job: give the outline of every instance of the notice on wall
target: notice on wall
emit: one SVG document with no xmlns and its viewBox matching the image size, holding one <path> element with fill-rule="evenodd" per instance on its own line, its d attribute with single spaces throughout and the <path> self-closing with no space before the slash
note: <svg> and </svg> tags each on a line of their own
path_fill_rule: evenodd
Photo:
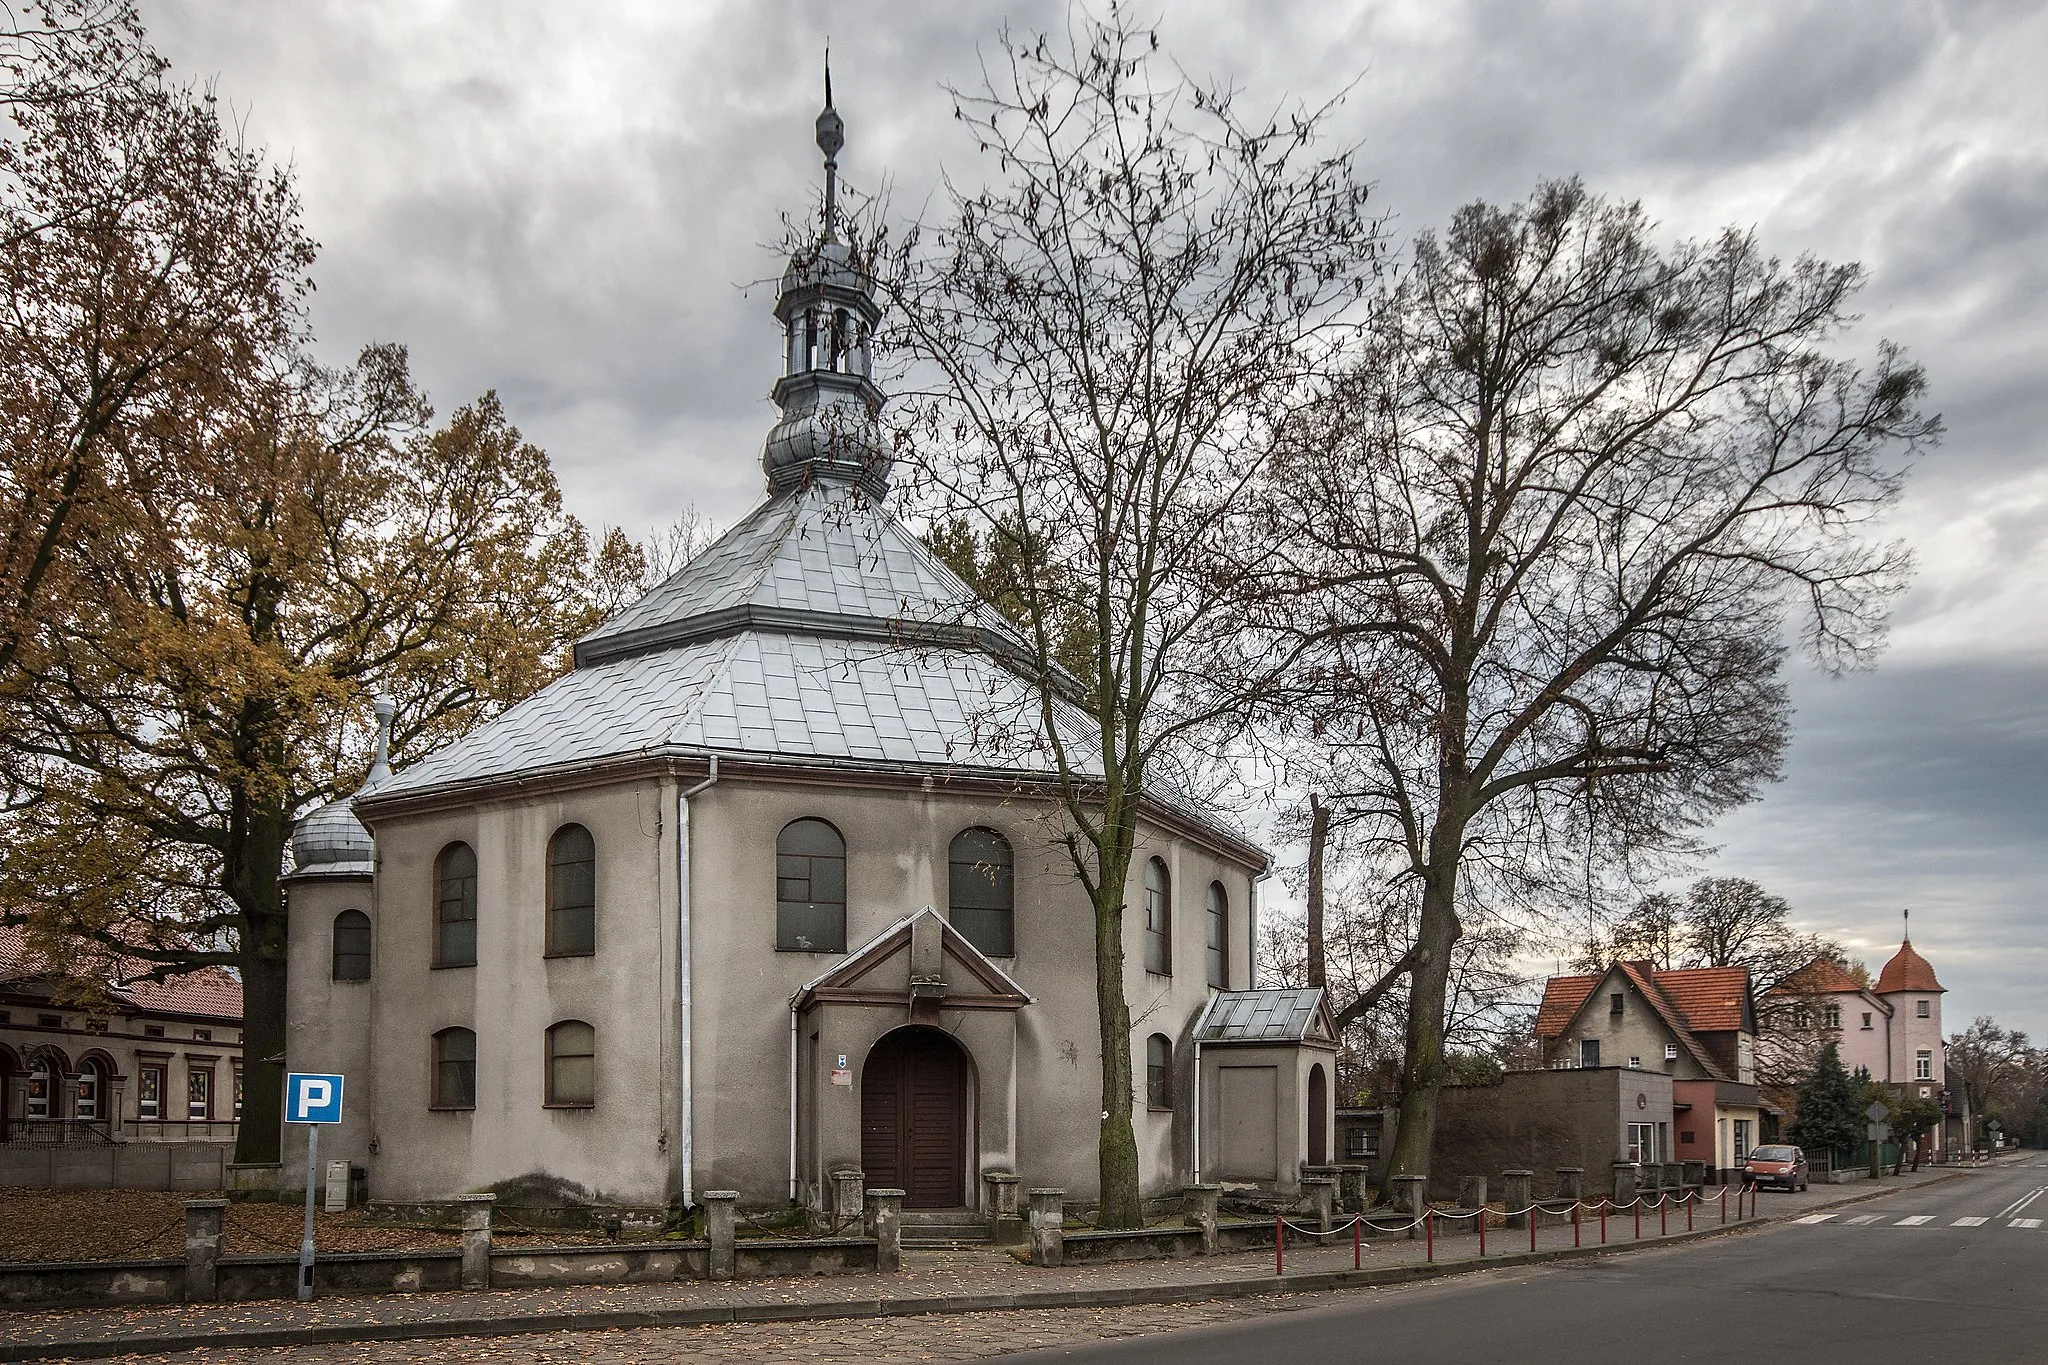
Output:
<svg viewBox="0 0 2048 1365">
<path fill-rule="evenodd" d="M 842 1067 L 832 1069 L 830 1076 L 830 1084 L 837 1086 L 852 1086 L 852 1078 L 850 1070 Z"/>
</svg>

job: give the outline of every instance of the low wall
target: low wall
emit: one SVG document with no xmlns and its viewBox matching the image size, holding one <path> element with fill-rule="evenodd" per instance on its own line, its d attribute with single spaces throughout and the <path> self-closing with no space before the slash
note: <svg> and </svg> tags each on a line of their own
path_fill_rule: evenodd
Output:
<svg viewBox="0 0 2048 1365">
<path fill-rule="evenodd" d="M 702 1241 L 609 1246 L 492 1250 L 492 1287 L 508 1288 L 580 1284 L 619 1284 L 701 1279 L 707 1274 L 708 1245 Z M 0 1307 L 173 1303 L 184 1298 L 185 1263 L 181 1258 L 100 1262 L 0 1264 Z M 322 1253 L 316 1261 L 316 1287 L 323 1297 L 460 1289 L 459 1249 L 413 1252 Z M 742 1279 L 820 1274 L 873 1273 L 877 1268 L 877 1246 L 872 1239 L 848 1238 L 808 1241 L 746 1240 L 736 1246 L 736 1272 Z M 223 1256 L 219 1262 L 219 1297 L 222 1302 L 293 1298 L 296 1292 L 296 1255 L 267 1254 L 255 1256 Z"/>
<path fill-rule="evenodd" d="M 233 1151 L 232 1143 L 166 1143 L 144 1142 L 99 1145 L 63 1144 L 40 1146 L 9 1144 L 0 1147 L 0 1186 L 47 1189 L 97 1188 L 184 1191 L 211 1191 L 226 1187 L 225 1170 Z"/>
</svg>

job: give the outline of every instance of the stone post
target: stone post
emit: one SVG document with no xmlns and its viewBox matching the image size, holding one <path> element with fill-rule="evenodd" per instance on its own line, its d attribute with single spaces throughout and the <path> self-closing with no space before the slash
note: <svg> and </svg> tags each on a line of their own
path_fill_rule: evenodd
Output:
<svg viewBox="0 0 2048 1365">
<path fill-rule="evenodd" d="M 1327 1233 L 1334 1229 L 1334 1204 L 1337 1181 L 1327 1176 L 1310 1176 L 1304 1178 L 1303 1183 L 1309 1216 L 1315 1221 L 1318 1232 Z"/>
<path fill-rule="evenodd" d="M 1390 1177 L 1389 1182 L 1393 1189 L 1395 1205 L 1408 1220 L 1420 1219 L 1424 1212 L 1427 1177 L 1414 1175 L 1397 1175 Z M 1411 1239 L 1421 1239 L 1424 1234 L 1420 1225 L 1408 1229 L 1407 1236 Z"/>
<path fill-rule="evenodd" d="M 1660 1189 L 1674 1191 L 1682 1189 L 1684 1166 L 1677 1162 L 1662 1163 Z"/>
<path fill-rule="evenodd" d="M 1488 1202 L 1488 1179 L 1483 1176 L 1465 1177 L 1460 1183 L 1459 1200 L 1460 1207 L 1475 1209 L 1484 1208 Z"/>
<path fill-rule="evenodd" d="M 1683 1162 L 1683 1185 L 1696 1190 L 1704 1186 L 1707 1163 L 1702 1159 L 1690 1159 Z"/>
<path fill-rule="evenodd" d="M 991 1240 L 1000 1245 L 1016 1244 L 1024 1239 L 1024 1225 L 1019 1206 L 1020 1177 L 1013 1172 L 993 1170 L 983 1173 L 985 1211 Z"/>
<path fill-rule="evenodd" d="M 1064 1188 L 1033 1188 L 1028 1191 L 1029 1209 L 1029 1230 L 1032 1264 L 1044 1267 L 1059 1267 L 1063 1261 Z"/>
<path fill-rule="evenodd" d="M 457 1207 L 462 1237 L 461 1249 L 460 1286 L 466 1290 L 485 1290 L 491 1288 L 491 1263 L 492 1225 L 495 1196 L 487 1193 L 456 1196 L 453 1201 Z"/>
<path fill-rule="evenodd" d="M 1216 1254 L 1219 1245 L 1218 1222 L 1221 1186 L 1216 1183 L 1184 1186 L 1185 1220 L 1188 1225 L 1200 1229 L 1203 1255 Z"/>
<path fill-rule="evenodd" d="M 1505 1226 L 1515 1229 L 1523 1229 L 1530 1226 L 1529 1220 L 1535 1216 L 1533 1210 L 1526 1214 L 1517 1211 L 1529 1208 L 1532 1203 L 1532 1170 L 1518 1169 L 1503 1171 L 1503 1201 L 1505 1209 Z"/>
<path fill-rule="evenodd" d="M 864 1172 L 856 1168 L 841 1168 L 831 1172 L 832 1196 L 831 1216 L 837 1231 L 843 1234 L 846 1229 L 865 1217 Z"/>
<path fill-rule="evenodd" d="M 1618 1208 L 1626 1208 L 1637 1199 L 1639 1166 L 1635 1162 L 1616 1161 L 1612 1163 L 1613 1204 Z"/>
<path fill-rule="evenodd" d="M 709 1245 L 707 1270 L 709 1279 L 730 1280 L 736 1276 L 736 1207 L 739 1191 L 724 1190 L 720 1191 L 705 1191 L 702 1196 L 705 1204 Z"/>
<path fill-rule="evenodd" d="M 900 1189 L 873 1189 L 866 1192 L 866 1219 L 870 1233 L 877 1242 L 877 1272 L 892 1273 L 901 1270 L 901 1214 L 906 1192 Z"/>
<path fill-rule="evenodd" d="M 1339 1168 L 1340 1207 L 1347 1213 L 1355 1214 L 1362 1213 L 1367 1206 L 1367 1190 L 1370 1174 L 1370 1167 L 1363 1164 L 1346 1164 Z"/>
<path fill-rule="evenodd" d="M 1559 1198 L 1579 1201 L 1583 1199 L 1583 1167 L 1555 1168 L 1558 1179 L 1557 1193 Z"/>
<path fill-rule="evenodd" d="M 184 1296 L 187 1302 L 210 1302 L 218 1299 L 218 1263 L 220 1252 L 224 1211 L 229 1201 L 221 1199 L 186 1200 L 184 1206 L 186 1218 Z"/>
</svg>

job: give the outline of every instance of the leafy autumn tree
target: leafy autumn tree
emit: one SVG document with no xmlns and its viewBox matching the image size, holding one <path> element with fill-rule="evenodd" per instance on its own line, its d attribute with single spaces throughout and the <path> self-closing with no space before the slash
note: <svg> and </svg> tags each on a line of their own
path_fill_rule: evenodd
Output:
<svg viewBox="0 0 2048 1365">
<path fill-rule="evenodd" d="M 299 364 L 234 393 L 235 404 L 155 436 L 189 444 L 164 463 L 205 474 L 158 490 L 135 529 L 79 546 L 74 575 L 91 590 L 40 620 L 17 664 L 31 684 L 11 703 L 4 741 L 23 800 L 8 816 L 0 859 L 0 906 L 44 939 L 98 942 L 172 973 L 210 964 L 234 968 L 245 990 L 246 1114 L 276 1114 L 280 1072 L 263 1062 L 283 1050 L 287 904 L 281 882 L 293 820 L 308 807 L 356 788 L 367 765 L 366 697 L 382 691 L 398 701 L 398 749 L 429 749 L 545 684 L 564 667 L 568 642 L 595 621 L 592 560 L 582 527 L 564 513 L 546 455 L 523 440 L 488 394 L 435 428 L 397 347 L 378 347 L 338 374 Z M 277 1125 L 253 1120 L 240 1128 L 238 1159 L 275 1160 Z"/>
<path fill-rule="evenodd" d="M 1 100 L 14 127 L 0 142 L 0 436 L 7 454 L 0 466 L 0 697 L 24 685 L 16 664 L 42 614 L 91 589 L 74 576 L 73 546 L 125 535 L 139 509 L 202 471 L 174 463 L 192 452 L 161 432 L 231 398 L 238 385 L 253 381 L 293 329 L 313 247 L 300 228 L 291 182 L 225 128 L 211 97 L 172 81 L 128 0 L 41 0 L 25 21 L 0 34 Z"/>
<path fill-rule="evenodd" d="M 1392 1169 L 1427 1171 L 1455 948 L 1469 925 L 1499 918 L 1538 928 L 1548 906 L 1612 894 L 1612 885 L 1691 850 L 1690 834 L 1777 775 L 1790 716 L 1780 670 L 1788 633 L 1831 668 L 1865 663 L 1879 646 L 1885 606 L 1910 567 L 1903 549 L 1867 540 L 1863 528 L 1898 496 L 1904 457 L 1935 439 L 1939 424 L 1918 409 L 1925 378 L 1888 344 L 1863 363 L 1833 355 L 1862 276 L 1857 266 L 1773 259 L 1745 232 L 1663 246 L 1639 206 L 1603 201 L 1575 181 L 1543 184 L 1526 204 L 1463 208 L 1443 233 L 1419 232 L 1406 266 L 1379 295 L 1358 367 L 1306 413 L 1262 474 L 1260 554 L 1248 564 L 1273 652 L 1303 659 L 1287 686 L 1266 689 L 1274 722 L 1323 751 L 1329 801 L 1357 813 L 1385 881 L 1414 898 L 1417 936 L 1391 969 L 1409 977 L 1402 1113 Z"/>
<path fill-rule="evenodd" d="M 1029 568 L 999 585 L 1026 642 L 1034 713 L 1016 719 L 1021 744 L 1050 745 L 1068 860 L 1093 904 L 1102 1119 L 1098 1147 L 1102 1225 L 1127 1228 L 1141 1222 L 1123 943 L 1126 897 L 1141 814 L 1161 768 L 1185 759 L 1190 741 L 1215 719 L 1214 657 L 1231 646 L 1218 551 L 1275 431 L 1339 336 L 1340 321 L 1371 275 L 1378 233 L 1349 154 L 1322 151 L 1323 113 L 1310 109 L 1248 119 L 1235 93 L 1171 70 L 1124 6 L 1111 3 L 1100 16 L 1075 9 L 1064 33 L 1004 39 L 979 91 L 955 94 L 955 113 L 994 161 L 998 180 L 986 190 L 947 185 L 944 219 L 907 234 L 889 259 L 897 348 L 926 383 L 894 404 L 935 517 L 967 519 L 983 560 Z M 1086 740 L 1054 722 L 1071 705 L 1093 722 Z"/>
</svg>

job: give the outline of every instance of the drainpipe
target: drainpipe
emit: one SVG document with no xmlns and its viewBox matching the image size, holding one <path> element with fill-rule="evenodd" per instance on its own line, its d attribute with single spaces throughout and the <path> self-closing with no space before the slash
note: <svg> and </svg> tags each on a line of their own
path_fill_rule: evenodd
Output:
<svg viewBox="0 0 2048 1365">
<path fill-rule="evenodd" d="M 677 811 L 678 961 L 677 997 L 679 1041 L 679 1153 L 682 1206 L 687 1209 L 694 1203 L 693 1169 L 692 1018 L 691 913 L 690 869 L 691 838 L 690 801 L 719 781 L 719 759 L 711 755 L 705 780 L 679 793 Z"/>
<path fill-rule="evenodd" d="M 1202 1154 L 1201 1145 L 1202 1123 L 1201 1095 L 1202 1065 L 1201 1041 L 1198 1036 L 1194 1041 L 1194 1065 L 1192 1095 L 1192 1184 L 1202 1184 Z"/>
<path fill-rule="evenodd" d="M 798 1160 L 797 1156 L 798 1106 L 797 1102 L 799 1017 L 795 999 L 791 1000 L 790 1011 L 789 1060 L 788 1184 L 790 1202 L 795 1203 L 797 1199 Z"/>
</svg>

